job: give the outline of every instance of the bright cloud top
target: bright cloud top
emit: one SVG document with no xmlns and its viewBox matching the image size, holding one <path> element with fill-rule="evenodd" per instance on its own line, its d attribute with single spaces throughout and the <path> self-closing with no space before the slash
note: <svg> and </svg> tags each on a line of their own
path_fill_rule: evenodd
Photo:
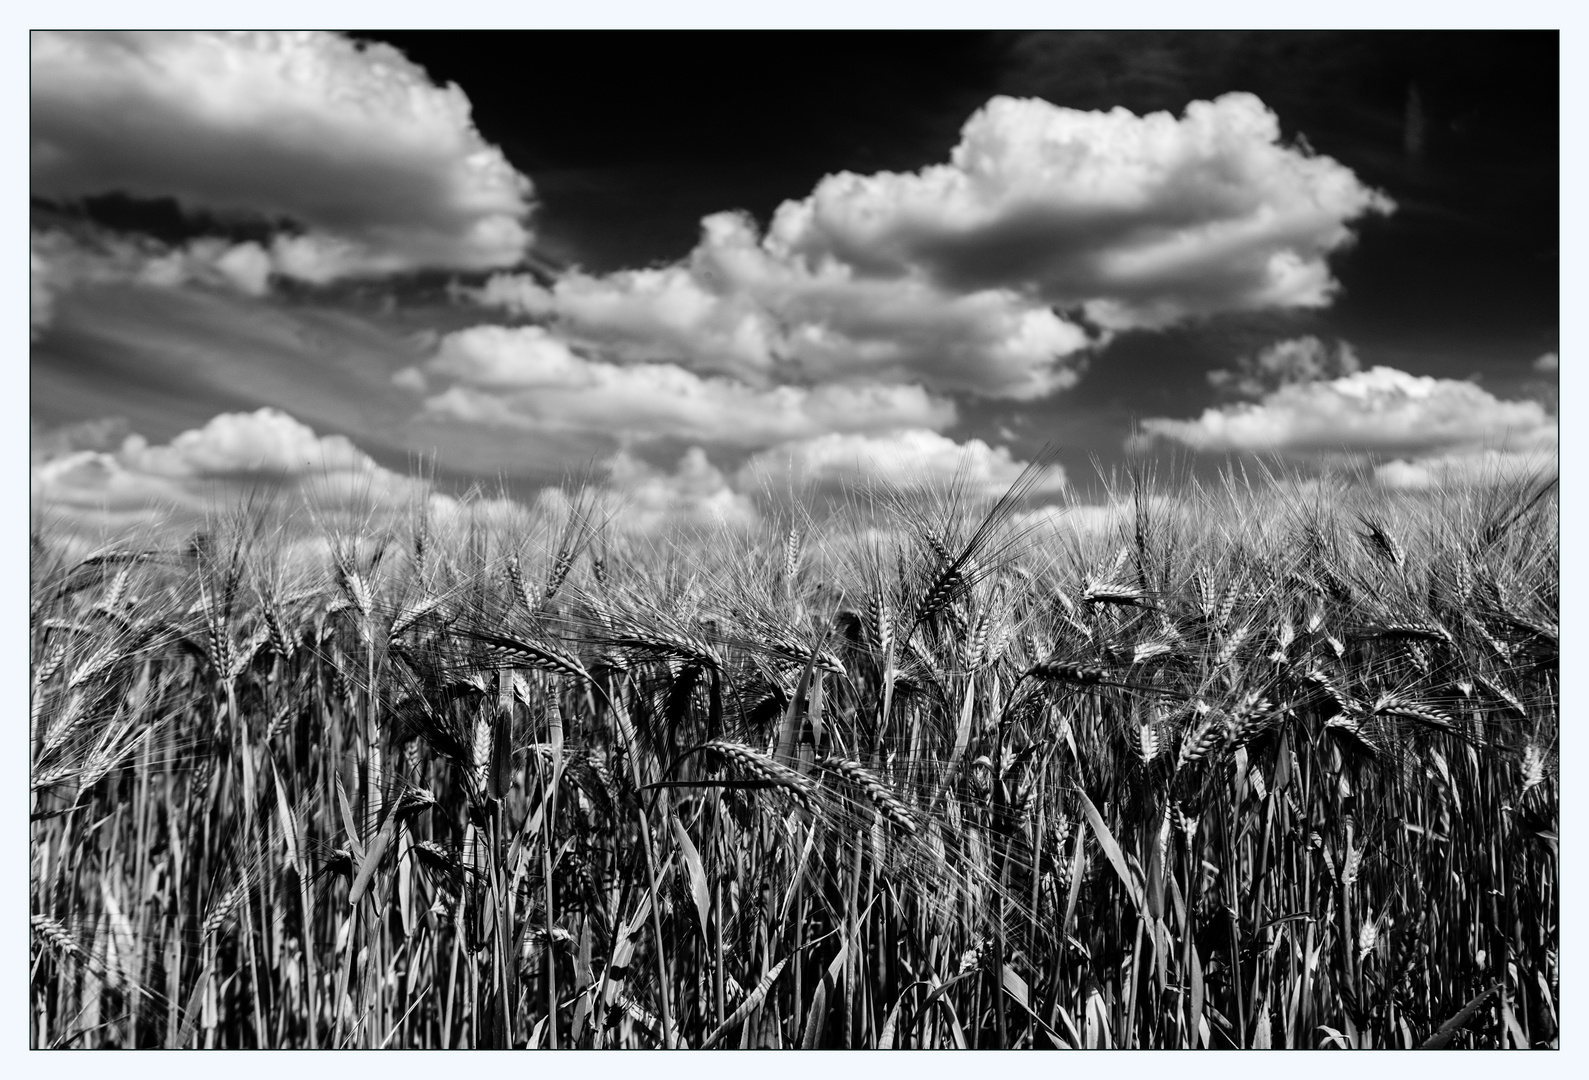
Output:
<svg viewBox="0 0 1589 1080">
<path fill-rule="evenodd" d="M 1006 447 L 993 448 L 978 438 L 961 445 L 938 433 L 924 430 L 907 430 L 884 436 L 830 434 L 769 449 L 749 459 L 735 478 L 741 489 L 748 490 L 763 482 L 779 489 L 810 484 L 860 486 L 877 482 L 901 490 L 942 487 L 958 480 L 968 490 L 982 495 L 1002 495 L 1027 466 L 1014 458 Z M 1063 470 L 1054 465 L 1034 489 L 1034 493 L 1059 492 L 1067 485 Z"/>
<path fill-rule="evenodd" d="M 667 438 L 751 448 L 833 432 L 884 432 L 906 428 L 940 428 L 955 422 L 955 406 L 914 386 L 844 385 L 755 387 L 733 379 L 702 376 L 674 364 L 643 363 L 626 366 L 584 358 L 543 328 L 480 326 L 446 336 L 434 357 L 420 369 L 408 368 L 396 377 L 399 384 L 429 394 L 423 407 L 430 418 L 546 431 L 597 432 L 628 442 Z M 430 393 L 435 382 L 451 383 L 438 393 Z"/>
<path fill-rule="evenodd" d="M 955 292 L 1012 288 L 1060 308 L 1080 308 L 1108 328 L 1162 327 L 1189 317 L 1229 311 L 1324 305 L 1335 289 L 1325 259 L 1352 238 L 1346 223 L 1369 212 L 1388 213 L 1394 205 L 1334 160 L 1281 145 L 1278 118 L 1252 94 L 1235 93 L 1189 104 L 1180 120 L 1165 112 L 1139 117 L 1126 110 L 1083 112 L 1032 99 L 995 98 L 968 120 L 948 163 L 909 174 L 838 174 L 824 179 L 809 198 L 781 205 L 769 230 L 768 249 L 811 266 L 840 263 L 871 279 L 923 279 Z"/>
<path fill-rule="evenodd" d="M 1416 376 L 1385 366 L 1333 379 L 1284 385 L 1259 401 L 1206 410 L 1197 420 L 1151 419 L 1142 422 L 1146 435 L 1171 439 L 1206 452 L 1239 451 L 1309 454 L 1378 452 L 1408 455 L 1430 455 L 1461 450 L 1475 452 L 1484 449 L 1522 451 L 1554 449 L 1557 422 L 1538 402 L 1499 400 L 1473 382 Z"/>
<path fill-rule="evenodd" d="M 468 99 L 457 86 L 439 87 L 390 45 L 361 45 L 333 33 L 39 32 L 32 34 L 31 171 L 32 194 L 61 200 L 119 191 L 138 197 L 173 197 L 190 210 L 293 223 L 304 231 L 283 238 L 272 253 L 276 270 L 311 281 L 430 267 L 481 270 L 513 265 L 530 241 L 524 223 L 531 207 L 531 185 L 474 129 Z"/>
<path fill-rule="evenodd" d="M 278 474 L 284 476 L 309 476 L 372 470 L 373 462 L 342 435 L 318 437 L 313 430 L 284 413 L 270 408 L 250 413 L 221 414 L 211 420 L 202 428 L 181 433 L 167 446 L 150 447 L 136 435 L 123 447 L 124 460 L 143 471 L 163 476 L 209 478 L 253 474 Z"/>
</svg>

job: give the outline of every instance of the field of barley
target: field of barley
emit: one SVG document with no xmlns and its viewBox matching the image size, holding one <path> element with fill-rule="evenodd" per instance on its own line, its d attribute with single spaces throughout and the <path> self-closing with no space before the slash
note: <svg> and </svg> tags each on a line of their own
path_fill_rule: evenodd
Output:
<svg viewBox="0 0 1589 1080">
<path fill-rule="evenodd" d="M 35 1047 L 1030 1048 L 1555 1047 L 1558 1039 L 1558 502 L 1553 482 L 1397 493 L 1339 483 L 1244 482 L 1169 488 L 1139 475 L 1117 481 L 1110 515 L 1028 514 L 1029 475 L 998 500 L 959 488 L 857 494 L 833 514 L 786 506 L 757 531 L 644 540 L 624 534 L 583 494 L 510 526 L 414 512 L 383 524 L 290 524 L 244 509 L 181 543 L 118 544 L 75 554 L 36 537 L 31 582 L 31 1040 Z"/>
</svg>

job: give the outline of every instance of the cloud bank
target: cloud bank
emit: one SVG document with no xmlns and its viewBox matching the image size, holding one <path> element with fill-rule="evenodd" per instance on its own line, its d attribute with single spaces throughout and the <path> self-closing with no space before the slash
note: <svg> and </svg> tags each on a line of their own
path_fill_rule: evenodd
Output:
<svg viewBox="0 0 1589 1080">
<path fill-rule="evenodd" d="M 532 187 L 473 126 L 469 102 L 458 86 L 439 87 L 390 45 L 357 43 L 337 34 L 321 32 L 34 32 L 31 51 L 31 187 L 33 195 L 62 201 L 117 191 L 141 198 L 174 196 L 185 209 L 257 221 L 293 223 L 271 251 L 274 269 L 309 281 L 427 268 L 482 270 L 514 265 L 528 246 Z"/>
<path fill-rule="evenodd" d="M 388 522 L 421 504 L 442 524 L 471 520 L 524 525 L 529 508 L 510 499 L 457 499 L 436 491 L 428 480 L 387 470 L 341 435 L 322 435 L 282 411 L 266 408 L 250 413 L 225 413 L 158 446 L 129 430 L 125 420 L 94 421 L 53 430 L 34 427 L 31 498 L 35 519 L 53 535 L 71 538 L 141 531 L 167 540 L 202 525 L 207 516 L 249 503 L 282 515 L 310 515 L 324 521 Z M 657 466 L 624 449 L 603 462 L 605 477 L 586 494 L 618 533 L 655 535 L 680 529 L 751 528 L 762 520 L 756 496 L 777 489 L 805 490 L 822 485 L 862 486 L 877 480 L 907 490 L 959 481 L 973 495 L 1000 495 L 1026 466 L 974 438 L 963 446 L 931 431 L 909 430 L 886 436 L 829 436 L 790 442 L 750 459 L 732 476 L 716 466 L 702 447 L 689 447 L 670 469 Z M 1062 491 L 1064 473 L 1053 469 L 1036 492 Z M 549 487 L 534 502 L 543 509 L 567 496 Z"/>
</svg>

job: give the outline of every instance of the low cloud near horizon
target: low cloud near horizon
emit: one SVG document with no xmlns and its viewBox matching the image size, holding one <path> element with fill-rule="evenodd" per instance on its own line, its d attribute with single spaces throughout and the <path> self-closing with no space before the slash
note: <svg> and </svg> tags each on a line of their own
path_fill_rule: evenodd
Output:
<svg viewBox="0 0 1589 1080">
<path fill-rule="evenodd" d="M 1144 420 L 1137 446 L 1158 439 L 1182 444 L 1199 453 L 1275 454 L 1296 461 L 1348 458 L 1389 460 L 1376 467 L 1375 478 L 1390 487 L 1426 487 L 1452 480 L 1497 482 L 1556 467 L 1557 417 L 1537 400 L 1502 400 L 1472 381 L 1417 376 L 1384 365 L 1361 371 L 1349 345 L 1337 342 L 1333 348 L 1313 337 L 1282 342 L 1240 362 L 1234 371 L 1213 372 L 1215 384 L 1232 387 L 1246 400 L 1207 409 L 1195 419 L 1151 418 Z"/>
<path fill-rule="evenodd" d="M 152 445 L 139 433 L 101 430 L 99 425 L 82 425 L 60 432 L 36 432 L 32 479 L 33 502 L 48 524 L 74 530 L 191 527 L 211 511 L 242 503 L 252 496 L 266 495 L 283 511 L 356 505 L 403 504 L 425 494 L 425 482 L 382 468 L 343 436 L 318 436 L 312 429 L 280 411 L 266 408 L 255 412 L 217 415 L 201 428 L 183 432 L 166 445 Z"/>
<path fill-rule="evenodd" d="M 472 503 L 438 492 L 426 478 L 385 469 L 339 434 L 323 436 L 279 410 L 264 408 L 251 413 L 225 413 L 158 446 L 119 422 L 95 422 L 33 431 L 32 500 L 47 529 L 77 535 L 138 530 L 169 533 L 198 528 L 208 514 L 254 502 L 284 516 L 370 516 L 389 519 L 422 504 L 445 518 L 471 512 Z M 809 491 L 825 486 L 861 486 L 880 480 L 902 491 L 959 482 L 973 497 L 996 497 L 1016 479 L 1025 465 L 973 438 L 965 447 L 932 432 L 911 430 L 888 436 L 829 436 L 789 442 L 752 457 L 734 474 L 725 473 L 697 446 L 686 451 L 671 468 L 654 466 L 623 450 L 612 456 L 590 477 L 590 494 L 622 532 L 652 533 L 682 526 L 747 528 L 762 520 L 755 495 L 772 491 Z M 539 504 L 558 488 L 546 488 L 538 500 L 474 499 L 494 515 Z M 1064 471 L 1052 468 L 1034 492 L 1054 494 L 1065 490 Z"/>
<path fill-rule="evenodd" d="M 901 491 L 961 484 L 963 489 L 982 497 L 999 496 L 1017 480 L 1029 464 L 1015 459 L 1007 449 L 991 447 L 976 437 L 962 445 L 937 433 L 916 429 L 880 436 L 831 434 L 770 448 L 750 458 L 737 474 L 737 486 L 749 491 L 760 485 L 796 491 L 808 485 L 862 489 L 879 485 Z M 1031 491 L 1037 495 L 1061 493 L 1068 487 L 1064 469 L 1050 464 Z"/>
</svg>

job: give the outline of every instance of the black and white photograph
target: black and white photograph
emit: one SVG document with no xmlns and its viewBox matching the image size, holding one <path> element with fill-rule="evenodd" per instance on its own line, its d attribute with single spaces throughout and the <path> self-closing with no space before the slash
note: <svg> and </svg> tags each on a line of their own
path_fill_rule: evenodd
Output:
<svg viewBox="0 0 1589 1080">
<path fill-rule="evenodd" d="M 1561 1049 L 1559 413 L 1563 34 L 1560 30 L 608 30 L 31 30 L 29 34 L 28 979 L 31 1049 Z"/>
</svg>

